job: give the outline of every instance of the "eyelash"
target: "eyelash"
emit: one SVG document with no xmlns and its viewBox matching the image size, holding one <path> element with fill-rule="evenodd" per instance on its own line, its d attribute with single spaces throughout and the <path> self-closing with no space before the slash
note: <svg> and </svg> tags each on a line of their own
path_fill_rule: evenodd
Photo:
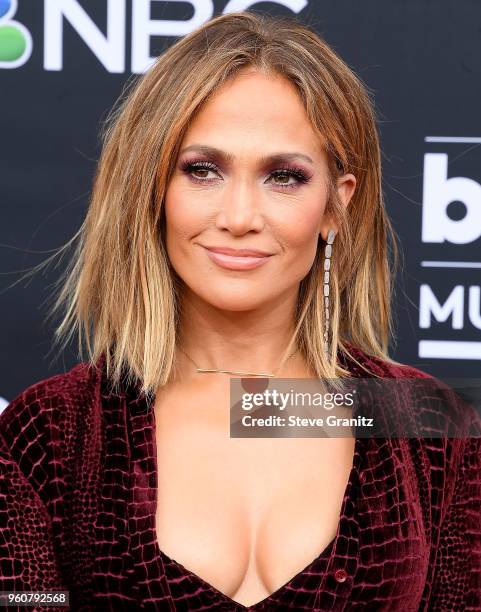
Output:
<svg viewBox="0 0 481 612">
<path fill-rule="evenodd" d="M 276 184 L 277 187 L 281 187 L 283 189 L 291 189 L 296 187 L 300 184 L 307 184 L 311 178 L 298 168 L 290 166 L 283 166 L 270 173 L 271 176 L 284 176 L 286 175 L 294 177 L 298 182 L 297 183 L 288 185 Z M 186 161 L 181 164 L 181 170 L 188 175 L 195 169 L 218 171 L 217 166 L 211 162 L 198 160 L 200 161 Z M 191 180 L 197 183 L 210 183 L 212 179 L 203 179 L 196 177 L 190 176 Z"/>
</svg>

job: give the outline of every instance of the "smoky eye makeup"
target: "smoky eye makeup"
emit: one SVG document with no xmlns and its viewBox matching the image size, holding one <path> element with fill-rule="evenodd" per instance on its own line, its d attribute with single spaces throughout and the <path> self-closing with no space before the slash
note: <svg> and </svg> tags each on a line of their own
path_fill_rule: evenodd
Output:
<svg viewBox="0 0 481 612">
<path fill-rule="evenodd" d="M 266 173 L 268 176 L 267 181 L 277 188 L 286 189 L 294 189 L 309 182 L 312 177 L 312 173 L 293 163 L 280 163 L 272 166 Z M 217 164 L 209 160 L 198 158 L 188 158 L 183 160 L 179 164 L 179 168 L 182 173 L 188 176 L 190 180 L 197 184 L 210 184 L 219 179 L 222 171 Z M 213 177 L 208 174 L 218 175 Z"/>
</svg>

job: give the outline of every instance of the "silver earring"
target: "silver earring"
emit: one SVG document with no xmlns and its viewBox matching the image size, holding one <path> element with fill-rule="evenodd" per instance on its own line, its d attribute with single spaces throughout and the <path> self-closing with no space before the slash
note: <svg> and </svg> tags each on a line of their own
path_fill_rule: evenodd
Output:
<svg viewBox="0 0 481 612">
<path fill-rule="evenodd" d="M 329 230 L 327 239 L 327 243 L 325 247 L 324 272 L 324 290 L 323 292 L 324 296 L 325 316 L 324 339 L 324 348 L 327 355 L 329 354 L 329 324 L 330 320 L 329 299 L 330 288 L 329 284 L 331 264 L 332 248 L 333 241 L 336 234 L 334 230 Z"/>
</svg>

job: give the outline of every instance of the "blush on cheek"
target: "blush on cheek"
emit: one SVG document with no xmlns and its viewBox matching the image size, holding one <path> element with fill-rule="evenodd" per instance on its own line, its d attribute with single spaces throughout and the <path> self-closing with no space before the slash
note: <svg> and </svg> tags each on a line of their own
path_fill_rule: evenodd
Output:
<svg viewBox="0 0 481 612">
<path fill-rule="evenodd" d="M 317 245 L 320 224 L 322 219 L 322 215 L 316 214 L 309 214 L 305 213 L 299 219 L 299 215 L 283 228 L 284 242 L 288 248 L 303 250 L 304 249 L 309 250 L 313 244 Z"/>
<path fill-rule="evenodd" d="M 327 203 L 324 193 L 317 189 L 305 197 L 301 197 L 295 202 L 293 206 L 285 210 L 282 218 L 272 219 L 273 227 L 277 227 L 282 234 L 288 241 L 298 245 L 305 243 L 317 238 L 322 220 L 324 215 Z"/>
<path fill-rule="evenodd" d="M 174 179 L 166 193 L 165 202 L 165 212 L 167 228 L 171 228 L 173 233 L 177 234 L 184 237 L 195 236 L 201 233 L 212 221 L 208 213 L 208 206 L 204 205 L 198 194 L 194 193 L 180 186 Z"/>
<path fill-rule="evenodd" d="M 176 202 L 174 198 L 166 201 L 165 211 L 166 219 L 166 232 L 167 246 L 169 250 L 183 250 L 191 243 L 192 239 L 202 231 L 202 227 L 193 214 L 191 209 L 180 202 Z"/>
</svg>

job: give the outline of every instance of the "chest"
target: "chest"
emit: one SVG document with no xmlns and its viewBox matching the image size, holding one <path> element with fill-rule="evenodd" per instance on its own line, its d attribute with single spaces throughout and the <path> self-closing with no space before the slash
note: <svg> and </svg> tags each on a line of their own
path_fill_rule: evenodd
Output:
<svg viewBox="0 0 481 612">
<path fill-rule="evenodd" d="M 269 595 L 301 571 L 331 543 L 337 532 L 342 504 L 353 462 L 354 438 L 229 438 L 229 412 L 222 403 L 203 402 L 189 394 L 184 397 L 165 397 L 155 405 L 155 433 L 158 481 L 156 531 L 160 549 L 223 593 L 247 606 Z"/>
</svg>

